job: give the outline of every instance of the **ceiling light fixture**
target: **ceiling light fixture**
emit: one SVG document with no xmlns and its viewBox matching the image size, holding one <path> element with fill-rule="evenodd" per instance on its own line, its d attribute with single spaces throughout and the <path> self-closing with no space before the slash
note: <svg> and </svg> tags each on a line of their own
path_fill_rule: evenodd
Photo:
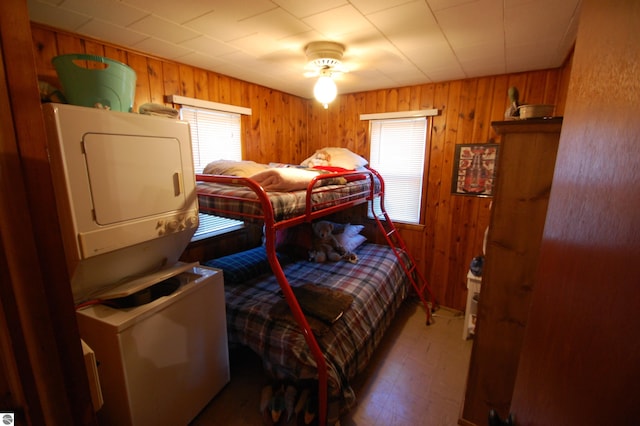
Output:
<svg viewBox="0 0 640 426">
<path fill-rule="evenodd" d="M 326 71 L 322 72 L 314 87 L 314 96 L 324 107 L 326 109 L 328 108 L 328 104 L 332 102 L 337 96 L 337 87 L 332 77 L 330 72 Z"/>
<path fill-rule="evenodd" d="M 319 78 L 314 86 L 314 97 L 327 109 L 329 104 L 337 97 L 337 87 L 332 77 L 333 70 L 340 67 L 342 58 L 344 51 L 344 46 L 338 43 L 326 41 L 321 41 L 308 44 L 305 48 L 305 53 L 310 65 L 318 69 Z"/>
</svg>

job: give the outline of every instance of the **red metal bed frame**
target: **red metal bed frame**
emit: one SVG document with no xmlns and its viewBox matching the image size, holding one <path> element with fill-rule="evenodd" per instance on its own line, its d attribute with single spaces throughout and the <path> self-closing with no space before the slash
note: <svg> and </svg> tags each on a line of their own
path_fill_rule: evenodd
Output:
<svg viewBox="0 0 640 426">
<path fill-rule="evenodd" d="M 299 326 L 316 361 L 318 369 L 318 417 L 320 426 L 326 424 L 328 397 L 327 393 L 328 377 L 326 361 L 307 320 L 291 288 L 276 254 L 276 231 L 304 223 L 308 223 L 319 218 L 369 202 L 373 213 L 373 201 L 379 197 L 381 214 L 374 214 L 374 220 L 405 271 L 426 312 L 426 325 L 431 324 L 433 311 L 437 308 L 437 303 L 424 276 L 417 267 L 414 259 L 409 252 L 397 229 L 389 217 L 384 205 L 384 180 L 378 172 L 371 168 L 364 170 L 320 174 L 311 180 L 306 189 L 306 204 L 304 214 L 288 219 L 276 221 L 268 194 L 261 186 L 250 178 L 219 175 L 196 174 L 196 182 L 211 182 L 248 187 L 256 194 L 257 200 L 234 196 L 207 193 L 200 195 L 261 204 L 263 214 L 259 216 L 251 214 L 228 211 L 214 208 L 201 208 L 204 212 L 226 216 L 241 217 L 264 221 L 265 246 L 268 260 L 294 317 Z M 335 191 L 335 186 L 316 186 L 322 179 L 334 179 L 339 177 L 369 179 L 370 183 L 369 188 L 359 192 L 333 198 L 329 201 L 314 203 L 311 195 L 326 191 Z M 406 263 L 403 253 L 410 260 Z M 425 291 L 428 295 L 428 301 L 425 297 Z"/>
</svg>

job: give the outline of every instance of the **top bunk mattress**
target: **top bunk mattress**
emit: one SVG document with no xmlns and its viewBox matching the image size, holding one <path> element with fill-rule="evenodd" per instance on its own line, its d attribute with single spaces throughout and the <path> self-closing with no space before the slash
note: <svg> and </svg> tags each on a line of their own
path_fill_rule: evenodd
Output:
<svg viewBox="0 0 640 426">
<path fill-rule="evenodd" d="M 277 191 L 265 190 L 262 184 L 250 178 L 223 176 L 199 175 L 196 189 L 200 211 L 224 217 L 249 221 L 263 221 L 265 216 L 263 196 L 269 200 L 275 222 L 288 219 L 333 207 L 355 203 L 364 202 L 379 189 L 378 178 L 371 172 L 366 170 L 349 173 L 345 172 L 324 174 L 314 183 L 303 185 L 304 189 L 297 189 L 290 191 Z M 212 179 L 215 181 L 204 181 L 200 179 Z M 374 181 L 374 191 L 370 190 Z"/>
</svg>

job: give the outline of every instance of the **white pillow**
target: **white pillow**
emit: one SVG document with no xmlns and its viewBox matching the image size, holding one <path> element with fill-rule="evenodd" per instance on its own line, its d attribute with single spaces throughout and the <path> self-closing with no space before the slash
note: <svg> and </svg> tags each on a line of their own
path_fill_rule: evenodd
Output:
<svg viewBox="0 0 640 426">
<path fill-rule="evenodd" d="M 351 236 L 345 233 L 341 233 L 334 236 L 338 242 L 340 244 L 349 252 L 353 252 L 362 244 L 366 241 L 366 237 L 360 234 L 356 234 Z"/>
<path fill-rule="evenodd" d="M 368 164 L 367 160 L 345 148 L 337 147 L 328 147 L 316 151 L 312 156 L 304 160 L 301 165 L 305 167 L 326 166 L 338 167 L 350 170 L 361 168 Z"/>
<path fill-rule="evenodd" d="M 345 224 L 344 228 L 342 233 L 350 237 L 354 236 L 358 234 L 364 229 L 364 225 L 357 225 Z"/>
</svg>

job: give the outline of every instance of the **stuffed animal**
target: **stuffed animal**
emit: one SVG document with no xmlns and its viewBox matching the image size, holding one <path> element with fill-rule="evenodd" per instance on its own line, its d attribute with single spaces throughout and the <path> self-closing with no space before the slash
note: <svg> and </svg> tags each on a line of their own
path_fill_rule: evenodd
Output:
<svg viewBox="0 0 640 426">
<path fill-rule="evenodd" d="M 317 221 L 312 224 L 313 234 L 313 238 L 311 250 L 309 252 L 309 260 L 321 263 L 327 261 L 339 261 L 347 253 L 343 246 L 338 243 L 332 232 L 333 232 L 334 227 L 332 223 L 327 221 Z"/>
</svg>

